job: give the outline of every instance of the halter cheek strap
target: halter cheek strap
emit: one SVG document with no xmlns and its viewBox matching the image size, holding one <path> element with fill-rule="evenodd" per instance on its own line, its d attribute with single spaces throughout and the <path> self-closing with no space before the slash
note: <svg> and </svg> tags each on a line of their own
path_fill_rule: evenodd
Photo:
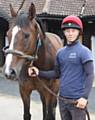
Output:
<svg viewBox="0 0 95 120">
<path fill-rule="evenodd" d="M 35 54 L 33 55 L 35 59 L 36 57 L 36 59 L 31 60 L 31 62 L 29 66 L 31 67 L 33 64 L 34 60 L 37 60 L 38 59 L 38 55 L 37 55 L 40 47 L 42 46 L 42 40 L 40 39 L 40 35 L 38 33 L 38 36 L 36 46 Z"/>
<path fill-rule="evenodd" d="M 38 51 L 39 49 L 42 45 L 41 39 L 40 38 L 38 33 L 38 36 L 36 46 L 34 57 L 38 58 L 37 53 L 38 55 Z"/>
<path fill-rule="evenodd" d="M 36 49 L 39 49 L 41 46 L 42 44 L 39 33 L 38 35 L 37 45 Z"/>
</svg>

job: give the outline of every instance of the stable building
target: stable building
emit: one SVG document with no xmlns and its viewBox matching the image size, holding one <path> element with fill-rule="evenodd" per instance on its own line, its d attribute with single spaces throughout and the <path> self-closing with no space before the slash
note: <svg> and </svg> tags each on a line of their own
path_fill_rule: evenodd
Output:
<svg viewBox="0 0 95 120">
<path fill-rule="evenodd" d="M 95 0 L 59 0 L 32 0 L 32 2 L 35 4 L 36 8 L 37 17 L 43 22 L 44 27 L 46 31 L 52 32 L 57 34 L 63 39 L 61 28 L 60 29 L 62 19 L 68 15 L 75 15 L 80 17 L 83 22 L 84 27 L 84 31 L 83 35 L 81 39 L 83 44 L 85 45 L 92 50 L 94 58 L 95 58 Z M 20 8 L 21 4 L 22 6 L 20 10 L 21 11 L 28 11 L 29 5 L 30 7 L 31 1 L 31 0 L 18 0 L 20 1 L 14 0 L 6 0 L 8 1 L 2 0 L 2 2 L 0 2 L 0 66 L 3 66 L 4 62 L 4 55 L 2 51 L 2 49 L 5 45 L 5 43 L 6 33 L 9 27 L 9 23 L 11 18 L 9 4 L 11 3 L 15 11 L 16 11 Z M 22 3 L 23 1 L 23 5 Z M 65 41 L 64 42 L 65 44 Z"/>
</svg>

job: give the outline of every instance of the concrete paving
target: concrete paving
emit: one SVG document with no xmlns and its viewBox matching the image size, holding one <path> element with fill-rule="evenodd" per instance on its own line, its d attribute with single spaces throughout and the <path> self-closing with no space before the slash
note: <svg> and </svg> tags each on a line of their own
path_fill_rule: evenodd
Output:
<svg viewBox="0 0 95 120">
<path fill-rule="evenodd" d="M 23 106 L 22 101 L 19 94 L 18 82 L 10 81 L 11 80 L 6 80 L 2 74 L 0 74 L 0 120 L 23 120 Z M 34 91 L 31 96 L 31 108 L 32 118 L 30 119 L 35 120 L 42 120 L 42 108 L 40 99 L 38 93 L 35 91 Z M 91 120 L 95 120 L 95 88 L 94 86 L 90 95 L 89 104 L 89 110 L 91 118 Z M 57 109 L 56 120 L 61 120 L 60 117 L 58 106 L 57 105 Z"/>
</svg>

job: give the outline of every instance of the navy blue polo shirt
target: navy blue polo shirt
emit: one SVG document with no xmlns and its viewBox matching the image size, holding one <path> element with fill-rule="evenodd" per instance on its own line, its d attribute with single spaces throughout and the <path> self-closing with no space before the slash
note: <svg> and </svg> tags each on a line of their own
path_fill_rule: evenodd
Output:
<svg viewBox="0 0 95 120">
<path fill-rule="evenodd" d="M 68 45 L 61 49 L 57 52 L 56 61 L 56 65 L 57 63 L 60 68 L 60 91 L 59 89 L 60 93 L 59 94 L 64 97 L 77 99 L 78 98 L 82 97 L 83 93 L 84 93 L 85 83 L 85 73 L 83 68 L 83 64 L 87 62 L 88 61 L 92 61 L 93 59 L 91 51 L 86 47 L 83 45 L 78 41 L 76 43 L 70 46 Z"/>
</svg>

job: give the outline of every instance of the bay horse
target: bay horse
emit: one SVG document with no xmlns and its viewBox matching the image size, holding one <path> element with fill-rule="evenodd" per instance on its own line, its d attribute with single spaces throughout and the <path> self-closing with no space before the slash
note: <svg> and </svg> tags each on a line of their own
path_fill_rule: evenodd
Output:
<svg viewBox="0 0 95 120">
<path fill-rule="evenodd" d="M 52 33 L 46 32 L 45 33 L 41 26 L 41 25 L 36 19 L 36 9 L 34 4 L 32 2 L 27 13 L 25 12 L 17 14 L 11 5 L 11 15 L 13 19 L 13 23 L 12 21 L 9 30 L 7 31 L 7 35 L 9 43 L 9 47 L 6 49 L 4 49 L 4 51 L 6 55 L 4 67 L 4 74 L 6 77 L 7 78 L 13 80 L 18 80 L 20 93 L 23 103 L 24 108 L 24 112 L 23 119 L 25 120 L 29 120 L 31 119 L 30 108 L 30 96 L 33 90 L 37 90 L 40 96 L 42 102 L 43 108 L 43 120 L 55 120 L 55 114 L 56 110 L 55 110 L 57 103 L 57 99 L 45 89 L 35 76 L 35 78 L 33 78 L 28 76 L 28 70 L 27 70 L 30 64 L 37 67 L 41 70 L 46 70 L 44 71 L 50 70 L 54 68 L 54 63 L 56 55 L 56 53 L 58 49 L 63 47 L 63 44 L 60 37 L 57 35 Z M 59 89 L 59 81 L 58 79 L 52 80 L 48 80 L 40 78 L 44 83 L 46 85 L 55 93 L 57 94 Z"/>
</svg>

